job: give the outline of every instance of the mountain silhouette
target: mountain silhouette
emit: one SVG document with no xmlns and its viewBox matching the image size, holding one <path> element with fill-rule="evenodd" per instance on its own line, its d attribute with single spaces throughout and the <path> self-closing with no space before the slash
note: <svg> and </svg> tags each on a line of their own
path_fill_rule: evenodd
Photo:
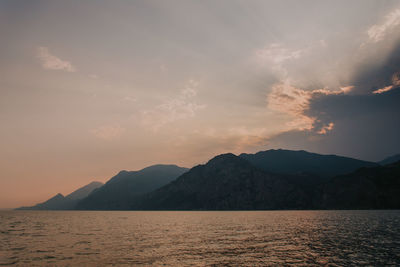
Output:
<svg viewBox="0 0 400 267">
<path fill-rule="evenodd" d="M 63 195 L 59 193 L 53 197 L 46 201 L 30 207 L 23 207 L 17 209 L 21 210 L 67 210 L 74 209 L 77 202 L 82 199 L 86 197 L 93 191 L 104 184 L 100 182 L 92 182 L 76 190 L 70 194 L 64 197 Z"/>
<path fill-rule="evenodd" d="M 204 165 L 199 165 L 182 175 L 176 180 L 161 188 L 145 196 L 139 201 L 132 204 L 131 209 L 160 210 L 240 210 L 281 209 L 302 209 L 311 206 L 311 197 L 302 187 L 294 184 L 288 176 L 269 173 L 262 171 L 243 158 L 230 154 L 223 154 L 214 158 Z"/>
<path fill-rule="evenodd" d="M 323 177 L 331 177 L 352 172 L 362 167 L 371 167 L 379 165 L 376 163 L 359 160 L 351 158 L 334 155 L 324 155 L 308 152 L 303 150 L 299 151 L 295 151 L 279 149 L 277 150 L 272 149 L 272 150 L 263 151 L 253 154 L 242 154 L 239 156 L 247 160 L 255 166 L 265 171 L 269 172 L 289 174 L 309 173 Z"/>
<path fill-rule="evenodd" d="M 362 168 L 352 173 L 345 175 L 332 178 L 329 182 L 323 185 L 319 191 L 321 194 L 318 208 L 327 209 L 400 209 L 400 161 L 383 166 L 368 168 Z"/>
<path fill-rule="evenodd" d="M 130 202 L 137 197 L 144 194 L 152 191 L 172 181 L 189 169 L 176 166 L 177 165 L 154 165 L 138 171 L 122 171 L 112 178 L 103 186 L 85 198 L 78 202 L 76 206 L 77 209 L 113 210 L 120 210 L 129 209 Z"/>
<path fill-rule="evenodd" d="M 326 178 L 328 174 L 332 175 L 332 169 L 328 172 L 319 172 L 325 175 L 323 177 L 304 172 L 296 172 L 296 175 L 272 173 L 262 170 L 245 159 L 231 154 L 223 154 L 212 159 L 207 164 L 194 167 L 174 181 L 132 203 L 131 208 L 137 210 L 265 210 L 288 209 L 400 209 L 400 162 L 384 166 L 366 163 L 374 167 L 363 167 L 347 174 Z M 344 158 L 335 163 L 340 172 L 349 168 L 349 162 L 357 162 Z"/>
<path fill-rule="evenodd" d="M 335 155 L 322 155 L 305 151 L 275 150 L 268 150 L 252 154 L 242 154 L 238 156 L 230 153 L 216 156 L 205 164 L 196 166 L 189 170 L 175 165 L 154 165 L 138 171 L 121 171 L 105 184 L 94 182 L 73 192 L 65 197 L 59 193 L 45 202 L 29 207 L 23 207 L 19 209 L 36 209 L 61 210 L 70 209 L 93 210 L 253 210 L 302 209 L 400 209 L 400 161 L 394 162 L 398 156 L 390 157 L 378 163 L 369 162 Z"/>
<path fill-rule="evenodd" d="M 400 154 L 397 154 L 386 158 L 383 160 L 379 162 L 377 162 L 381 165 L 386 165 L 398 162 L 399 160 L 400 162 Z"/>
</svg>

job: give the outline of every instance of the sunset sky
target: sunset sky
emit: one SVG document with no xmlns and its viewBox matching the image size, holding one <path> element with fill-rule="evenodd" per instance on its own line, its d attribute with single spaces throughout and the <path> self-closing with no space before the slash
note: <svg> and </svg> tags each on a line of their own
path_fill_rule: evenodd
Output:
<svg viewBox="0 0 400 267">
<path fill-rule="evenodd" d="M 136 170 L 157 163 L 165 163 L 188 167 L 205 162 L 217 154 L 251 152 L 274 148 L 301 149 L 324 154 L 335 154 L 376 161 L 400 152 L 400 1 L 246 1 L 225 0 L 217 1 L 162 0 L 156 1 L 3 1 L 0 6 L 0 208 L 34 204 L 43 201 L 59 192 L 65 195 L 94 180 L 104 182 L 121 170 Z"/>
</svg>

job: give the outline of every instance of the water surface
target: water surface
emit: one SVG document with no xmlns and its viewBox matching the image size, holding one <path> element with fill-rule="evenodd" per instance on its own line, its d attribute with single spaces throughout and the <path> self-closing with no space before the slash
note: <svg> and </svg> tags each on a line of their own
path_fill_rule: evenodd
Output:
<svg viewBox="0 0 400 267">
<path fill-rule="evenodd" d="M 281 211 L 195 212 L 82 211 L 0 211 L 0 265 L 35 266 L 68 266 L 141 265 L 198 266 L 221 265 L 261 266 L 270 265 L 372 265 L 400 265 L 400 211 Z"/>
</svg>

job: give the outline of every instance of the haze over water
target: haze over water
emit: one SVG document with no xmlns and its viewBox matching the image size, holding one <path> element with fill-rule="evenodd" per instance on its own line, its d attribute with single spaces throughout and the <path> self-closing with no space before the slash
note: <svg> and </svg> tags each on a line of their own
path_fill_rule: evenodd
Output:
<svg viewBox="0 0 400 267">
<path fill-rule="evenodd" d="M 344 266 L 353 265 L 400 265 L 400 211 L 284 211 L 188 212 L 82 211 L 0 211 L 0 265 L 35 266 L 55 266 L 152 265 L 184 266 L 233 265 L 249 266 L 282 265 L 323 265 L 327 264 Z"/>
</svg>

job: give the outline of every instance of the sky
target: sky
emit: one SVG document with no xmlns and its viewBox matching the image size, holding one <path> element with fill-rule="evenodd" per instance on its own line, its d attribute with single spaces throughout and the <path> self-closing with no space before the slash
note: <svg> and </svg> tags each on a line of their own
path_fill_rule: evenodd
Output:
<svg viewBox="0 0 400 267">
<path fill-rule="evenodd" d="M 238 154 L 278 148 L 304 150 L 326 154 L 336 154 L 365 160 L 376 161 L 400 152 L 400 1 L 375 0 L 327 1 L 184 0 L 154 1 L 27 1 L 0 0 L 0 209 L 39 203 L 58 193 L 66 194 L 94 180 L 104 182 L 121 170 L 136 170 L 159 163 L 189 167 L 206 162 L 215 155 L 228 152 Z"/>
</svg>

